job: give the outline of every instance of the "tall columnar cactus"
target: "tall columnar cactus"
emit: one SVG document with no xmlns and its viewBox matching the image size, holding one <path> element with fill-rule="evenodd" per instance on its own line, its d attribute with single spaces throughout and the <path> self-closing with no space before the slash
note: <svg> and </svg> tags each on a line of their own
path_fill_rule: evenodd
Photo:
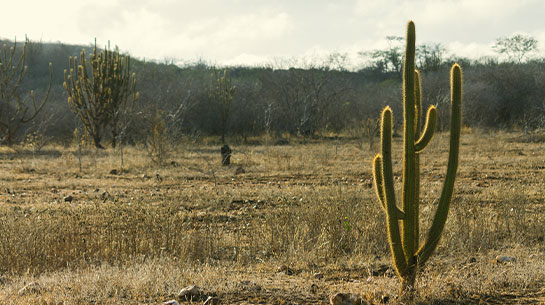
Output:
<svg viewBox="0 0 545 305">
<path fill-rule="evenodd" d="M 401 282 L 401 290 L 403 295 L 414 290 L 414 284 L 417 270 L 426 262 L 437 246 L 447 218 L 449 207 L 452 197 L 458 162 L 460 130 L 461 125 L 462 74 L 461 67 L 455 63 L 450 71 L 451 83 L 450 150 L 447 168 L 447 172 L 438 206 L 426 239 L 420 243 L 419 219 L 420 165 L 419 155 L 431 140 L 435 130 L 437 119 L 437 109 L 431 105 L 427 112 L 425 125 L 422 130 L 422 98 L 419 72 L 415 68 L 415 27 L 412 21 L 408 23 L 407 40 L 403 74 L 404 134 L 403 169 L 403 180 L 401 202 L 400 206 L 396 203 L 392 165 L 392 111 L 388 106 L 382 111 L 381 132 L 381 153 L 376 155 L 373 162 L 375 188 L 382 207 L 386 214 L 389 242 L 395 268 Z"/>
<path fill-rule="evenodd" d="M 93 52 L 89 57 L 89 63 L 87 63 L 84 49 L 81 52 L 79 63 L 77 57 L 69 58 L 69 70 L 64 70 L 64 81 L 63 86 L 68 94 L 68 104 L 70 108 L 83 123 L 86 133 L 92 137 L 97 148 L 102 148 L 101 142 L 103 130 L 109 125 L 112 133 L 112 143 L 114 147 L 120 130 L 120 116 L 127 107 L 133 105 L 138 97 L 135 87 L 135 74 L 129 72 L 130 66 L 130 57 L 119 54 L 118 50 L 111 51 L 107 48 L 99 52 L 95 44 Z"/>
</svg>

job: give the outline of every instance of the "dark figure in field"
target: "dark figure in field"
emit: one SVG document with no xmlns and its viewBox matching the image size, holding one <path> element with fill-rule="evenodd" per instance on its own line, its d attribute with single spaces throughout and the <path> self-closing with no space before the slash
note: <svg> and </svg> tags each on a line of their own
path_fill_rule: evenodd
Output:
<svg viewBox="0 0 545 305">
<path fill-rule="evenodd" d="M 222 165 L 225 166 L 231 165 L 230 164 L 230 159 L 232 151 L 228 145 L 225 145 L 221 147 Z"/>
</svg>

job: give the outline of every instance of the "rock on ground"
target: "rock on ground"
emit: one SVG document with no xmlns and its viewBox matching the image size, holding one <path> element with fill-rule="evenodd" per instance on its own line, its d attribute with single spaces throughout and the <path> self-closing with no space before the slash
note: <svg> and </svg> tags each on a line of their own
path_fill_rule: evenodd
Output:
<svg viewBox="0 0 545 305">
<path fill-rule="evenodd" d="M 330 297 L 330 304 L 333 305 L 366 305 L 371 304 L 365 300 L 364 300 L 359 296 L 355 294 L 349 293 L 338 293 Z"/>
<path fill-rule="evenodd" d="M 201 292 L 199 287 L 195 285 L 192 285 L 181 289 L 178 295 L 178 299 L 181 300 L 195 300 L 201 296 Z"/>
<path fill-rule="evenodd" d="M 203 304 L 204 305 L 217 305 L 221 304 L 221 300 L 218 298 L 209 296 Z"/>
</svg>

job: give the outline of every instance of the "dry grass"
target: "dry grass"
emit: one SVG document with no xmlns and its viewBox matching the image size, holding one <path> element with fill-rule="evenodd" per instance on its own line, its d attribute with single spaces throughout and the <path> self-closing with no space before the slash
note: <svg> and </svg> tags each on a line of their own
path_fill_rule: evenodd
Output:
<svg viewBox="0 0 545 305">
<path fill-rule="evenodd" d="M 179 288 L 196 283 L 209 294 L 218 296 L 228 304 L 323 304 L 332 293 L 355 292 L 378 304 L 385 294 L 394 302 L 398 284 L 391 269 L 383 216 L 372 189 L 370 166 L 373 152 L 360 150 L 355 142 L 336 140 L 325 143 L 312 143 L 281 146 L 233 146 L 232 167 L 220 166 L 219 146 L 203 145 L 182 146 L 174 151 L 163 167 L 155 166 L 144 147 L 125 149 L 125 171 L 120 174 L 110 173 L 113 168 L 119 170 L 120 159 L 115 151 L 84 151 L 82 173 L 74 150 L 48 146 L 36 154 L 2 148 L 0 166 L 0 304 L 157 304 L 174 297 Z M 418 301 L 423 304 L 484 304 L 517 303 L 534 304 L 545 301 L 545 205 L 542 190 L 545 185 L 544 143 L 528 143 L 518 135 L 500 133 L 491 135 L 466 134 L 462 137 L 461 164 L 456 185 L 456 196 L 440 247 L 420 277 Z M 447 158 L 447 135 L 439 135 L 422 157 L 423 227 L 427 225 L 440 191 Z M 37 281 L 43 290 L 20 296 L 17 291 L 30 281 Z M 497 255 L 515 256 L 516 262 L 501 265 L 493 261 Z M 401 139 L 396 139 L 395 159 L 400 160 Z M 288 266 L 292 274 L 278 271 L 280 266 Z M 401 161 L 394 168 L 398 176 L 401 170 Z M 322 279 L 313 278 L 317 271 L 323 275 Z M 71 203 L 64 200 L 67 196 L 73 196 Z M 235 173 L 240 166 L 245 173 Z"/>
</svg>

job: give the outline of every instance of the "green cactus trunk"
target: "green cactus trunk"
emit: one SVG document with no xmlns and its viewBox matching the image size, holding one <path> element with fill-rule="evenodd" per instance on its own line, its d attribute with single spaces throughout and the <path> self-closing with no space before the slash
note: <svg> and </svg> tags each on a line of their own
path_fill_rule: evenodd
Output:
<svg viewBox="0 0 545 305">
<path fill-rule="evenodd" d="M 433 252 L 438 243 L 446 221 L 453 191 L 458 162 L 460 130 L 461 126 L 462 72 L 458 64 L 453 65 L 451 72 L 451 111 L 449 160 L 447 167 L 447 172 L 438 206 L 426 240 L 420 245 L 419 215 L 420 191 L 420 154 L 433 137 L 437 121 L 437 111 L 433 105 L 427 110 L 425 126 L 422 130 L 422 97 L 419 71 L 415 69 L 415 29 L 414 24 L 411 20 L 408 25 L 403 77 L 404 131 L 403 176 L 401 210 L 396 202 L 392 165 L 392 111 L 388 106 L 382 111 L 381 128 L 381 154 L 376 155 L 373 162 L 373 168 L 376 192 L 380 202 L 386 214 L 390 247 L 396 272 L 401 281 L 401 294 L 407 298 L 412 298 L 415 287 L 416 274 Z"/>
</svg>

